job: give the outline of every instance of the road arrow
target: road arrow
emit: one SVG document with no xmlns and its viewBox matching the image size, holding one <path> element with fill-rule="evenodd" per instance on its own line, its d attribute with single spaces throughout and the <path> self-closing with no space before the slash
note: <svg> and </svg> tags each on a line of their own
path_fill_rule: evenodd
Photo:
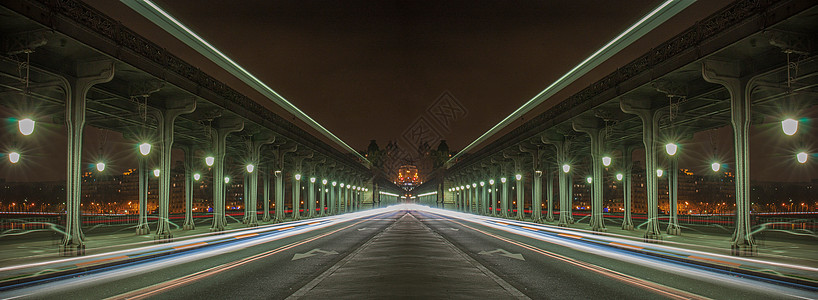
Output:
<svg viewBox="0 0 818 300">
<path fill-rule="evenodd" d="M 495 249 L 497 250 L 489 251 L 482 251 L 477 254 L 486 255 L 491 255 L 495 253 L 499 253 L 499 255 L 519 260 L 523 261 L 525 260 L 522 254 L 513 254 L 503 249 Z"/>
<path fill-rule="evenodd" d="M 455 231 L 459 231 L 459 229 L 457 228 L 447 228 L 447 229 Z"/>
<path fill-rule="evenodd" d="M 291 260 L 292 261 L 317 255 L 319 253 L 321 253 L 325 255 L 336 255 L 339 253 L 335 251 L 326 251 L 316 248 L 317 249 L 313 249 L 308 252 L 304 253 L 296 253 Z"/>
<path fill-rule="evenodd" d="M 359 231 L 370 230 L 376 229 L 374 228 L 369 228 L 365 227 L 364 228 L 360 228 L 356 229 Z"/>
</svg>

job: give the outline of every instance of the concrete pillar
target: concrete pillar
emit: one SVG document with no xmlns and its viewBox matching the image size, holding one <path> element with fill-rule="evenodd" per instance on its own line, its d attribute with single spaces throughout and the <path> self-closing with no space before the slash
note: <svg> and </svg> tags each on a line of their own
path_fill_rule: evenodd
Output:
<svg viewBox="0 0 818 300">
<path fill-rule="evenodd" d="M 337 203 L 339 203 L 337 196 L 338 182 L 336 181 L 332 181 L 331 183 L 329 200 L 330 198 L 329 204 L 328 204 L 330 212 L 328 212 L 332 215 L 335 215 L 339 213 L 338 207 Z"/>
<path fill-rule="evenodd" d="M 669 160 L 671 165 L 668 171 L 669 211 L 669 218 L 667 232 L 670 235 L 681 235 L 681 229 L 678 222 L 678 207 L 677 202 L 678 188 L 678 160 L 676 156 L 671 156 Z"/>
<path fill-rule="evenodd" d="M 495 179 L 490 179 L 489 182 L 489 190 L 490 188 L 489 196 L 489 200 L 491 203 L 491 216 L 496 217 L 497 215 L 497 204 L 498 200 L 497 195 L 498 191 L 497 190 L 497 185 L 494 184 L 497 183 L 493 180 Z"/>
<path fill-rule="evenodd" d="M 300 210 L 301 208 L 300 198 L 301 194 L 301 181 L 304 179 L 302 174 L 296 174 L 293 181 L 292 186 L 293 193 L 292 198 L 292 220 L 299 220 L 301 216 Z"/>
<path fill-rule="evenodd" d="M 193 193 L 196 182 L 193 177 L 193 166 L 194 148 L 190 145 L 181 145 L 184 152 L 185 183 L 185 220 L 183 226 L 183 230 L 191 230 L 195 229 L 195 224 L 192 215 L 192 211 Z"/>
<path fill-rule="evenodd" d="M 213 213 L 213 222 L 210 228 L 211 232 L 222 231 L 226 228 L 225 204 L 225 196 L 226 191 L 224 177 L 224 160 L 226 152 L 226 138 L 231 133 L 241 131 L 244 127 L 243 121 L 239 119 L 231 119 L 219 118 L 214 121 L 213 128 L 215 143 L 214 163 L 212 167 L 213 177 Z"/>
<path fill-rule="evenodd" d="M 273 143 L 276 139 L 273 135 L 265 133 L 260 133 L 252 136 L 248 142 L 248 146 L 250 155 L 249 160 L 252 165 L 257 166 L 258 170 L 246 173 L 245 178 L 249 180 L 244 181 L 246 194 L 245 195 L 246 202 L 245 211 L 245 223 L 249 226 L 258 226 L 257 211 L 258 203 L 258 184 L 259 172 L 263 171 L 261 169 L 260 154 L 262 145 Z M 265 197 L 265 207 L 267 207 L 267 201 Z"/>
<path fill-rule="evenodd" d="M 82 153 L 83 135 L 86 118 L 85 110 L 87 93 L 93 85 L 108 82 L 113 79 L 115 71 L 114 63 L 106 60 L 85 63 L 77 66 L 75 70 L 75 77 L 67 77 L 65 85 L 66 91 L 66 97 L 65 124 L 68 131 L 67 138 L 66 214 L 66 229 L 61 246 L 62 255 L 83 255 L 85 251 L 84 238 L 81 228 L 81 178 L 83 166 L 82 159 Z"/>
<path fill-rule="evenodd" d="M 307 218 L 313 218 L 317 215 L 315 214 L 316 204 L 316 198 L 315 191 L 316 187 L 315 184 L 318 179 L 313 175 L 309 178 L 308 189 L 308 205 L 305 205 L 309 211 L 307 214 Z"/>
<path fill-rule="evenodd" d="M 483 215 L 488 215 L 488 203 L 489 205 L 487 190 L 491 187 L 487 186 L 485 181 L 481 181 L 479 184 L 480 192 L 480 199 L 481 207 L 480 214 Z"/>
<path fill-rule="evenodd" d="M 263 175 L 263 194 L 262 192 L 263 200 L 263 209 L 264 213 L 263 214 L 262 221 L 267 222 L 271 220 L 271 217 L 269 212 L 270 208 L 270 187 L 271 183 L 270 174 L 270 169 L 269 164 L 265 164 L 263 168 L 259 170 Z"/>
<path fill-rule="evenodd" d="M 524 220 L 524 201 L 525 203 L 524 194 L 524 181 L 525 179 L 520 169 L 516 175 L 515 173 L 516 189 L 516 197 L 517 207 L 516 220 Z M 520 175 L 518 180 L 517 175 Z"/>
<path fill-rule="evenodd" d="M 156 116 L 158 121 L 159 143 L 159 149 L 160 153 L 159 157 L 160 163 L 159 189 L 158 193 L 159 203 L 158 214 L 159 214 L 157 230 L 154 235 L 158 239 L 168 239 L 172 238 L 171 228 L 169 218 L 169 208 L 171 181 L 171 153 L 174 140 L 174 124 L 175 120 L 179 115 L 192 113 L 196 108 L 196 100 L 193 98 L 166 100 L 164 104 L 164 108 L 156 111 Z"/>
<path fill-rule="evenodd" d="M 656 142 L 658 127 L 658 110 L 653 108 L 649 100 L 643 101 L 627 98 L 622 98 L 620 104 L 622 111 L 628 113 L 637 115 L 642 120 L 643 134 L 643 141 L 646 157 L 645 161 L 647 198 L 647 218 L 646 231 L 643 237 L 649 241 L 661 240 L 661 234 L 658 222 L 658 179 L 655 172 L 657 171 Z"/>
<path fill-rule="evenodd" d="M 547 201 L 548 201 L 547 206 L 547 212 L 546 221 L 550 222 L 554 222 L 553 206 L 554 208 L 553 187 L 554 174 L 553 170 L 549 170 L 548 168 L 545 168 L 546 175 L 546 179 Z"/>
<path fill-rule="evenodd" d="M 328 194 L 328 185 L 327 187 L 328 180 L 323 178 L 321 183 L 322 183 L 320 187 L 319 209 L 319 211 L 318 215 L 322 217 L 326 215 L 325 211 L 326 203 L 326 198 Z"/>
<path fill-rule="evenodd" d="M 510 217 L 509 216 L 508 212 L 509 202 L 509 195 L 508 180 L 505 176 L 500 178 L 501 184 L 501 193 L 500 191 L 501 199 L 501 206 L 500 204 L 501 212 L 501 217 L 506 218 Z"/>
<path fill-rule="evenodd" d="M 598 119 L 578 119 L 573 121 L 572 125 L 575 131 L 583 132 L 589 135 L 590 142 L 592 173 L 591 194 L 591 214 L 590 223 L 592 231 L 608 231 L 604 224 L 603 205 L 603 180 L 602 171 L 603 167 L 602 160 L 603 155 L 602 150 L 604 142 L 604 135 L 600 133 L 605 127 L 600 124 Z"/>
<path fill-rule="evenodd" d="M 572 182 L 570 173 L 570 169 L 566 173 L 562 166 L 567 164 L 570 166 L 568 159 L 568 151 L 570 147 L 570 143 L 565 135 L 555 135 L 553 136 L 542 136 L 542 143 L 550 144 L 555 146 L 556 160 L 556 164 L 558 176 L 558 180 L 560 204 L 560 215 L 558 223 L 558 226 L 567 226 L 573 223 L 572 208 L 571 202 L 572 194 Z"/>
<path fill-rule="evenodd" d="M 274 171 L 275 183 L 275 222 L 283 222 L 285 219 L 285 206 L 284 202 L 285 194 L 285 190 L 284 177 L 286 173 L 285 170 L 285 157 L 287 153 L 295 152 L 297 149 L 297 145 L 286 144 L 284 145 L 276 145 L 273 150 L 273 153 L 276 159 L 276 166 Z M 300 169 L 300 159 L 298 162 Z M 296 208 L 294 204 L 292 208 Z"/>
<path fill-rule="evenodd" d="M 623 152 L 623 178 L 622 182 L 623 190 L 624 214 L 623 218 L 622 229 L 629 230 L 633 230 L 634 226 L 631 213 L 633 205 L 632 204 L 632 168 L 633 162 L 632 157 L 632 153 L 636 145 L 629 145 L 624 147 Z"/>
<path fill-rule="evenodd" d="M 735 162 L 735 192 L 736 207 L 735 230 L 732 236 L 731 248 L 734 255 L 755 255 L 756 247 L 754 239 L 752 235 L 750 215 L 751 209 L 750 194 L 749 159 L 749 129 L 751 106 L 751 92 L 754 86 L 755 77 L 747 74 L 745 67 L 738 62 L 728 62 L 712 60 L 706 60 L 703 64 L 702 73 L 705 81 L 722 85 L 730 92 L 731 116 L 731 124 L 733 129 Z"/>
<path fill-rule="evenodd" d="M 243 180 L 242 184 L 243 188 L 243 194 L 242 194 L 244 209 L 244 215 L 242 219 L 242 224 L 247 224 L 249 219 L 249 196 L 250 178 L 249 180 L 250 175 L 245 171 L 246 172 L 242 172 L 243 176 Z"/>
<path fill-rule="evenodd" d="M 139 202 L 139 216 L 138 223 L 136 227 L 136 235 L 145 235 L 150 233 L 150 229 L 148 224 L 147 217 L 148 210 L 147 206 L 148 180 L 148 172 L 146 172 L 146 164 L 147 158 L 139 154 L 138 159 L 138 172 L 139 180 L 138 184 Z"/>
<path fill-rule="evenodd" d="M 542 174 L 542 170 L 535 170 L 532 174 L 532 222 L 543 223 L 542 210 Z"/>
</svg>

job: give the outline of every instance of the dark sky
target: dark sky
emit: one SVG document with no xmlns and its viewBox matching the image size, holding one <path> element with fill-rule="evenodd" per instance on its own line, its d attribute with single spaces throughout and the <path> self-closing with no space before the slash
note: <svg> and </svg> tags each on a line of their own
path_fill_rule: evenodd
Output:
<svg viewBox="0 0 818 300">
<path fill-rule="evenodd" d="M 589 0 L 555 1 L 321 1 L 314 0 L 276 1 L 154 0 L 161 6 L 354 148 L 363 150 L 372 138 L 383 147 L 391 140 L 400 141 L 402 134 L 419 118 L 428 117 L 427 109 L 446 91 L 469 112 L 445 127 L 436 125 L 437 132 L 456 150 L 464 147 L 660 3 L 656 0 L 599 1 Z M 729 0 L 710 0 L 697 2 L 551 99 L 560 101 L 644 53 L 727 4 Z M 118 1 L 104 0 L 86 0 L 92 6 L 261 103 L 266 99 Z M 762 180 L 783 179 L 757 167 L 765 164 L 753 163 L 751 175 Z M 554 104 L 549 101 L 523 118 L 528 119 Z M 728 148 L 730 130 L 720 134 Z M 803 179 L 818 176 L 814 170 Z M 754 156 L 767 152 L 752 150 Z M 293 118 L 281 110 L 275 110 L 280 114 Z M 518 120 L 510 129 L 522 123 Z"/>
</svg>

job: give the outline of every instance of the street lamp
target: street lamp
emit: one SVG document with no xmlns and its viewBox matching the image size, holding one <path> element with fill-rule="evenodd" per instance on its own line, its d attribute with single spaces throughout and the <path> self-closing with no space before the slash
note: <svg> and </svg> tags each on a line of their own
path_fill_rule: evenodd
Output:
<svg viewBox="0 0 818 300">
<path fill-rule="evenodd" d="M 334 188 L 337 184 L 337 183 L 338 182 L 334 181 L 331 183 Z M 343 184 L 340 186 L 343 187 Z"/>
<path fill-rule="evenodd" d="M 602 157 L 602 162 L 605 167 L 610 166 L 612 160 L 611 157 L 607 156 L 603 156 L 605 157 Z"/>
<path fill-rule="evenodd" d="M 482 181 L 479 183 L 481 187 L 484 187 L 485 186 L 485 182 L 483 181 Z"/>
<path fill-rule="evenodd" d="M 809 155 L 805 152 L 798 152 L 800 153 L 796 154 L 797 161 L 802 164 L 806 163 L 808 156 Z"/>
<path fill-rule="evenodd" d="M 798 127 L 798 121 L 791 118 L 789 118 L 782 121 L 781 122 L 783 132 L 787 135 L 790 136 L 794 135 L 797 131 Z"/>
<path fill-rule="evenodd" d="M 616 179 L 619 181 L 621 181 L 623 178 L 624 177 L 622 173 L 617 173 L 616 175 Z"/>
<path fill-rule="evenodd" d="M 716 162 L 713 162 L 711 165 L 711 170 L 712 168 L 713 172 L 717 172 L 719 171 L 721 166 L 720 163 Z"/>
<path fill-rule="evenodd" d="M 505 183 L 506 182 L 506 178 L 505 177 L 501 177 L 500 179 L 501 183 Z"/>
<path fill-rule="evenodd" d="M 309 179 L 311 183 L 315 183 L 316 182 L 316 178 L 314 177 L 312 177 Z"/>
<path fill-rule="evenodd" d="M 17 152 L 11 152 L 8 154 L 9 160 L 12 164 L 16 164 L 20 159 L 20 154 Z"/>
<path fill-rule="evenodd" d="M 229 177 L 226 177 L 224 178 L 225 184 L 229 183 L 230 179 Z"/>
<path fill-rule="evenodd" d="M 154 168 L 153 173 L 155 177 L 159 177 L 160 175 L 160 171 L 161 173 L 160 169 L 155 169 Z"/>
<path fill-rule="evenodd" d="M 139 148 L 140 153 L 144 156 L 148 155 L 150 153 L 151 149 L 151 144 L 147 143 L 143 143 L 138 146 Z"/>
<path fill-rule="evenodd" d="M 669 143 L 665 145 L 665 148 L 668 155 L 672 156 L 676 154 L 678 146 L 674 143 Z"/>
<path fill-rule="evenodd" d="M 519 181 L 522 179 L 522 175 L 520 174 L 516 174 L 515 177 L 516 180 Z"/>
<path fill-rule="evenodd" d="M 199 173 L 195 173 L 193 176 L 193 179 L 196 181 L 200 180 L 201 176 Z"/>
<path fill-rule="evenodd" d="M 662 177 L 664 172 L 662 169 L 657 169 L 656 172 L 658 177 Z"/>
<path fill-rule="evenodd" d="M 592 177 L 587 177 L 586 179 L 587 183 L 590 183 L 588 184 L 592 183 L 593 179 Z"/>
<path fill-rule="evenodd" d="M 252 173 L 254 170 L 254 165 L 252 164 L 248 164 L 246 167 L 246 169 L 248 173 Z"/>
<path fill-rule="evenodd" d="M 562 167 L 562 169 L 564 173 L 568 173 L 570 170 L 570 165 L 566 164 L 565 163 Z"/>
<path fill-rule="evenodd" d="M 302 176 L 300 175 L 302 174 L 295 174 L 294 176 L 295 180 L 300 181 Z"/>
<path fill-rule="evenodd" d="M 207 166 L 213 166 L 214 162 L 215 162 L 215 158 L 212 156 L 208 156 L 205 158 L 205 162 Z"/>
<path fill-rule="evenodd" d="M 27 136 L 33 133 L 35 125 L 35 121 L 29 118 L 25 118 L 23 119 L 18 121 L 18 128 L 21 133 L 25 136 Z"/>
<path fill-rule="evenodd" d="M 97 171 L 101 172 L 104 171 L 105 167 L 106 167 L 105 163 L 101 162 L 98 162 L 96 165 L 96 167 Z"/>
<path fill-rule="evenodd" d="M 328 182 L 328 180 L 327 179 L 323 179 L 322 181 L 322 185 L 326 185 Z"/>
</svg>

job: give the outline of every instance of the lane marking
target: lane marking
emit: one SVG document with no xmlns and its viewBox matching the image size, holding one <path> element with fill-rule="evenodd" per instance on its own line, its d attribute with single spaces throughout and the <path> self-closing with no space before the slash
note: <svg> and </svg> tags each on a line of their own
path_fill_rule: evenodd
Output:
<svg viewBox="0 0 818 300">
<path fill-rule="evenodd" d="M 522 226 L 521 227 L 521 228 L 530 230 L 535 231 L 540 231 L 540 229 L 530 227 Z"/>
<path fill-rule="evenodd" d="M 294 228 L 296 227 L 292 226 L 288 226 L 290 227 L 285 227 L 277 229 L 275 230 L 280 231 L 281 231 Z"/>
<path fill-rule="evenodd" d="M 282 246 L 267 252 L 261 253 L 235 261 L 227 263 L 204 270 L 188 275 L 133 291 L 110 297 L 105 299 L 143 299 L 154 296 L 165 291 L 182 286 L 187 284 L 243 265 L 293 248 L 333 234 L 352 227 L 364 222 L 369 221 L 368 219 L 363 219 L 352 224 L 303 240 Z"/>
<path fill-rule="evenodd" d="M 115 260 L 126 259 L 130 257 L 126 256 L 122 255 L 124 256 L 119 256 L 108 258 L 102 259 L 86 262 L 76 263 L 75 266 L 80 267 L 93 264 L 110 261 Z"/>
</svg>

